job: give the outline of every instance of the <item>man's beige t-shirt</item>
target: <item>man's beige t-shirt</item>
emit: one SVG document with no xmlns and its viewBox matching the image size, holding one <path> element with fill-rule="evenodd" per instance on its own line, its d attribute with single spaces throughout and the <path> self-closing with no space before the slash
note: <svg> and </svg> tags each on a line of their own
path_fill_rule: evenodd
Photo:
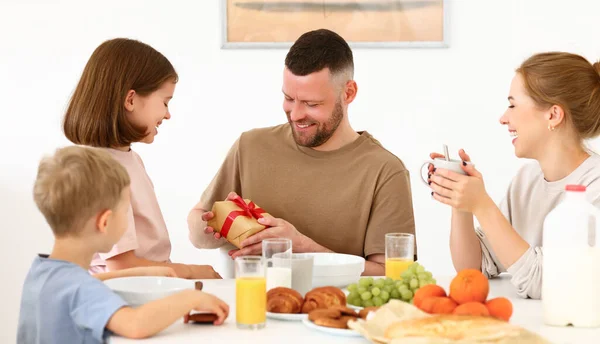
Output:
<svg viewBox="0 0 600 344">
<path fill-rule="evenodd" d="M 232 190 L 244 198 L 250 199 L 273 216 L 286 220 L 317 243 L 335 252 L 363 256 L 385 253 L 385 234 L 392 232 L 415 233 L 415 227 L 409 173 L 402 161 L 384 148 L 368 132 L 361 132 L 359 138 L 338 150 L 323 152 L 295 144 L 289 123 L 273 127 L 256 129 L 243 133 L 230 150 L 223 164 L 201 198 L 202 205 L 207 209 L 211 209 L 214 202 L 224 200 Z"/>
</svg>

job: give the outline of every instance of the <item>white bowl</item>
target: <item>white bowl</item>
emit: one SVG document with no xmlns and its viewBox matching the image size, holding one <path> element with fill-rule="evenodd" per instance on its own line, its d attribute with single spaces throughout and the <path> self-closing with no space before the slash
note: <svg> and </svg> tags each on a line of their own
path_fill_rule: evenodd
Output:
<svg viewBox="0 0 600 344">
<path fill-rule="evenodd" d="M 351 283 L 356 283 L 364 270 L 365 260 L 363 257 L 348 254 L 328 253 L 306 253 L 314 257 L 313 276 L 313 288 L 325 286 L 332 286 L 340 288 L 344 288 Z"/>
<path fill-rule="evenodd" d="M 169 277 L 147 276 L 137 276 L 133 277 L 126 277 L 111 279 L 104 281 L 105 284 L 132 306 L 138 306 L 179 292 L 188 289 L 194 289 L 194 281 L 185 279 Z"/>
</svg>

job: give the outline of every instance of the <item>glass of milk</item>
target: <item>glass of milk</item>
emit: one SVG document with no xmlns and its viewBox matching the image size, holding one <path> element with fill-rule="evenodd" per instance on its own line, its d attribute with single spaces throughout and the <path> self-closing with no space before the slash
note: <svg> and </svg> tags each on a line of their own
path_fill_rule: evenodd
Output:
<svg viewBox="0 0 600 344">
<path fill-rule="evenodd" d="M 267 239 L 262 241 L 262 254 L 265 261 L 266 268 L 267 290 L 278 287 L 284 287 L 291 288 L 292 284 L 292 242 L 290 239 L 278 238 L 276 239 Z"/>
</svg>

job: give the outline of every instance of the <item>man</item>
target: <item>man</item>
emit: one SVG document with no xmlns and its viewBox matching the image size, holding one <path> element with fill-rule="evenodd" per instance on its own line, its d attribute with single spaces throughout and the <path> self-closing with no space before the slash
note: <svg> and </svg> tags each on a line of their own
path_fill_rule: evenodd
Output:
<svg viewBox="0 0 600 344">
<path fill-rule="evenodd" d="M 332 31 L 321 29 L 303 34 L 294 44 L 286 56 L 283 80 L 284 109 L 289 123 L 268 128 L 256 129 L 243 133 L 230 150 L 222 166 L 188 217 L 191 242 L 198 248 L 221 248 L 233 258 L 242 255 L 261 255 L 261 240 L 274 237 L 291 238 L 294 252 L 338 252 L 366 257 L 364 275 L 385 275 L 385 234 L 389 232 L 415 233 L 409 173 L 400 159 L 386 150 L 368 132 L 357 132 L 352 129 L 348 117 L 348 107 L 357 95 L 357 84 L 353 79 L 354 67 L 352 51 L 344 39 Z M 255 202 L 275 218 L 265 218 L 261 223 L 270 227 L 246 239 L 240 251 L 230 244 L 205 223 L 214 216 L 210 211 L 214 202 L 230 198 L 235 195 L 231 191 Z M 231 270 L 224 274 L 232 277 Z"/>
</svg>

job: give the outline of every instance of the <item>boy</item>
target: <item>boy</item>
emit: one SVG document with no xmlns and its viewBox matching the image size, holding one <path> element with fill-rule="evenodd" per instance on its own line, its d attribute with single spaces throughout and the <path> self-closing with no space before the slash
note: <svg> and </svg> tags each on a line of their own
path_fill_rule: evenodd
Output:
<svg viewBox="0 0 600 344">
<path fill-rule="evenodd" d="M 130 275 L 143 275 L 156 274 L 174 276 L 173 269 L 156 267 L 139 268 L 91 276 L 88 271 L 94 253 L 108 251 L 121 237 L 127 226 L 130 180 L 126 170 L 107 153 L 95 148 L 72 146 L 55 151 L 55 155 L 41 161 L 34 187 L 34 200 L 50 226 L 56 239 L 50 256 L 41 255 L 36 257 L 24 282 L 17 338 L 17 343 L 102 343 L 109 331 L 125 337 L 140 338 L 152 336 L 169 326 L 179 318 L 186 317 L 193 310 L 213 312 L 219 317 L 213 324 L 220 325 L 227 318 L 229 309 L 226 303 L 211 295 L 192 289 L 134 308 L 129 307 L 121 298 L 110 290 L 101 280 Z"/>
</svg>

